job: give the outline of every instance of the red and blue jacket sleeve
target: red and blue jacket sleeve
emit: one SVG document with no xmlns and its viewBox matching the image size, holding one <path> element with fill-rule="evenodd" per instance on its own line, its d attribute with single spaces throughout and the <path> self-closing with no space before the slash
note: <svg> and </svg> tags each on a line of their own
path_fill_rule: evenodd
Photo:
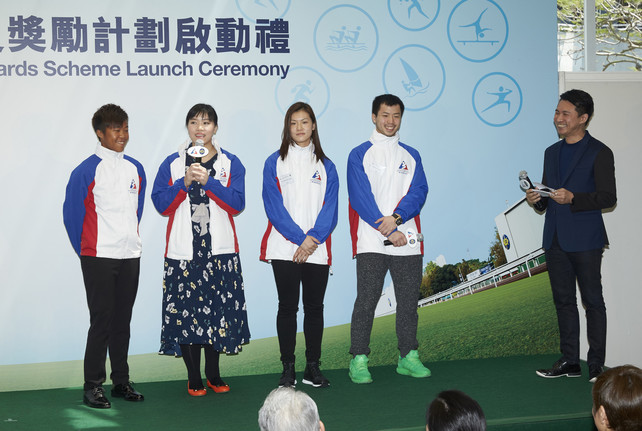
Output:
<svg viewBox="0 0 642 431">
<path fill-rule="evenodd" d="M 367 151 L 372 145 L 370 142 L 366 142 L 352 149 L 349 155 L 347 169 L 347 182 L 349 201 L 351 209 L 355 211 L 361 219 L 377 230 L 376 220 L 380 219 L 383 215 L 377 205 L 371 187 L 370 182 L 365 171 L 363 163 L 364 156 Z"/>
<path fill-rule="evenodd" d="M 226 187 L 221 182 L 210 176 L 207 183 L 203 188 L 208 196 L 215 201 L 217 205 L 229 214 L 233 216 L 239 213 L 244 209 L 245 203 L 245 169 L 240 160 L 234 155 L 223 150 L 220 151 L 230 159 L 230 178 Z"/>
<path fill-rule="evenodd" d="M 326 241 L 336 226 L 338 218 L 338 193 L 339 185 L 338 176 L 335 165 L 327 158 L 323 161 L 326 172 L 327 182 L 323 205 L 318 215 L 313 228 L 307 234 L 317 239 L 322 243 Z"/>
<path fill-rule="evenodd" d="M 70 241 L 76 253 L 80 256 L 81 250 L 82 233 L 87 209 L 86 204 L 93 205 L 93 201 L 86 202 L 88 195 L 92 193 L 96 169 L 101 160 L 98 156 L 92 155 L 72 171 L 69 181 L 66 188 L 65 199 L 63 205 L 63 221 Z"/>
<path fill-rule="evenodd" d="M 400 143 L 401 146 L 408 151 L 415 160 L 416 164 L 412 180 L 408 191 L 405 196 L 401 199 L 394 212 L 399 215 L 404 222 L 418 216 L 425 202 L 428 191 L 428 186 L 419 152 L 412 148 L 404 144 Z"/>
<path fill-rule="evenodd" d="M 157 211 L 163 215 L 169 215 L 175 212 L 178 207 L 187 197 L 187 189 L 184 184 L 184 177 L 179 178 L 174 182 L 171 175 L 171 163 L 178 158 L 178 153 L 174 153 L 166 158 L 160 166 L 154 182 L 151 195 L 152 201 Z"/>
<path fill-rule="evenodd" d="M 300 246 L 306 238 L 306 234 L 294 221 L 284 205 L 276 170 L 277 161 L 280 153 L 278 151 L 269 156 L 264 165 L 262 197 L 267 217 L 269 221 L 275 229 L 289 241 Z"/>
</svg>

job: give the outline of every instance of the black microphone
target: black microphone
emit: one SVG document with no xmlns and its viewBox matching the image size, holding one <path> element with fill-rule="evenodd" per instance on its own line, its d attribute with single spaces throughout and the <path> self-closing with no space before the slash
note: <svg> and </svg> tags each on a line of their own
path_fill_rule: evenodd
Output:
<svg viewBox="0 0 642 431">
<path fill-rule="evenodd" d="M 529 178 L 526 171 L 522 170 L 519 174 L 520 187 L 525 191 L 529 189 L 536 189 L 535 187 Z M 544 202 L 540 199 L 541 200 L 536 202 L 532 205 L 538 211 L 543 211 L 545 208 Z"/>
<path fill-rule="evenodd" d="M 424 242 L 424 235 L 421 233 L 416 233 L 411 229 L 407 229 L 406 232 L 401 232 L 407 237 L 407 243 L 411 248 L 415 248 L 418 244 L 418 242 Z M 386 247 L 394 243 L 387 239 L 383 242 Z"/>
</svg>

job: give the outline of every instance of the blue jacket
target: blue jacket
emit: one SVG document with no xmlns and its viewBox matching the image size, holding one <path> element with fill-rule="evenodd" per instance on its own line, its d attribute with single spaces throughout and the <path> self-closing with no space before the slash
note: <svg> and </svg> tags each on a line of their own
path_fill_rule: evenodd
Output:
<svg viewBox="0 0 642 431">
<path fill-rule="evenodd" d="M 549 249 L 556 233 L 561 248 L 569 253 L 603 248 L 608 242 L 601 210 L 614 206 L 617 200 L 614 167 L 614 156 L 609 148 L 586 132 L 583 139 L 574 144 L 580 146 L 571 161 L 563 178 L 560 174 L 560 153 L 564 140 L 559 141 L 548 148 L 545 153 L 543 178 L 542 183 L 554 189 L 564 188 L 575 194 L 572 204 L 561 205 L 549 198 L 543 198 L 546 210 L 543 238 L 543 249 Z"/>
</svg>

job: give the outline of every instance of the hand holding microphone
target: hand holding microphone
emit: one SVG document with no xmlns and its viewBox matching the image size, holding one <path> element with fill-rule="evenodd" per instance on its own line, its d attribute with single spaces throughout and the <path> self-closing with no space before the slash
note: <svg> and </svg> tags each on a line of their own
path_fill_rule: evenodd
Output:
<svg viewBox="0 0 642 431">
<path fill-rule="evenodd" d="M 194 161 L 187 170 L 185 176 L 185 184 L 188 188 L 195 180 L 200 184 L 205 184 L 208 179 L 208 175 L 207 170 L 200 165 L 202 158 L 208 155 L 209 151 L 203 144 L 204 144 L 203 140 L 197 139 L 194 144 L 187 149 L 187 153 Z"/>
<path fill-rule="evenodd" d="M 545 208 L 544 202 L 541 200 L 541 196 L 534 185 L 529 178 L 526 171 L 522 170 L 519 174 L 519 180 L 520 186 L 527 194 L 527 198 L 528 202 L 532 204 L 534 208 L 538 211 L 543 211 Z"/>
<path fill-rule="evenodd" d="M 409 247 L 413 248 L 417 247 L 419 243 L 424 241 L 424 235 L 421 233 L 416 233 L 413 229 L 409 228 L 403 231 L 399 231 L 393 232 L 393 234 L 398 233 L 404 236 Z M 396 245 L 388 239 L 383 242 L 385 246 L 392 245 Z M 404 243 L 400 245 L 405 245 Z"/>
</svg>

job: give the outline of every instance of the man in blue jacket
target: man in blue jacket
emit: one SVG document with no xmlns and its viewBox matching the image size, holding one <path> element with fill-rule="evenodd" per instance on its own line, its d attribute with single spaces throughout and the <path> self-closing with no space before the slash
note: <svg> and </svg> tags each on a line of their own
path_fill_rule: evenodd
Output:
<svg viewBox="0 0 642 431">
<path fill-rule="evenodd" d="M 546 149 L 542 183 L 554 190 L 550 196 L 542 197 L 536 190 L 527 190 L 526 197 L 530 204 L 541 202 L 543 210 L 546 210 L 543 241 L 554 302 L 556 307 L 560 334 L 560 349 L 563 356 L 549 369 L 542 369 L 535 371 L 539 376 L 547 378 L 582 376 L 579 361 L 579 314 L 576 299 L 576 282 L 579 287 L 582 302 L 586 310 L 587 328 L 589 347 L 587 358 L 589 369 L 589 380 L 593 383 L 602 372 L 605 358 L 606 342 L 606 310 L 602 293 L 601 274 L 601 263 L 603 250 L 608 241 L 601 211 L 616 205 L 616 188 L 613 153 L 606 145 L 591 136 L 586 130 L 594 110 L 593 100 L 589 94 L 581 90 L 571 90 L 561 95 L 554 117 L 554 123 L 561 140 Z"/>
</svg>

